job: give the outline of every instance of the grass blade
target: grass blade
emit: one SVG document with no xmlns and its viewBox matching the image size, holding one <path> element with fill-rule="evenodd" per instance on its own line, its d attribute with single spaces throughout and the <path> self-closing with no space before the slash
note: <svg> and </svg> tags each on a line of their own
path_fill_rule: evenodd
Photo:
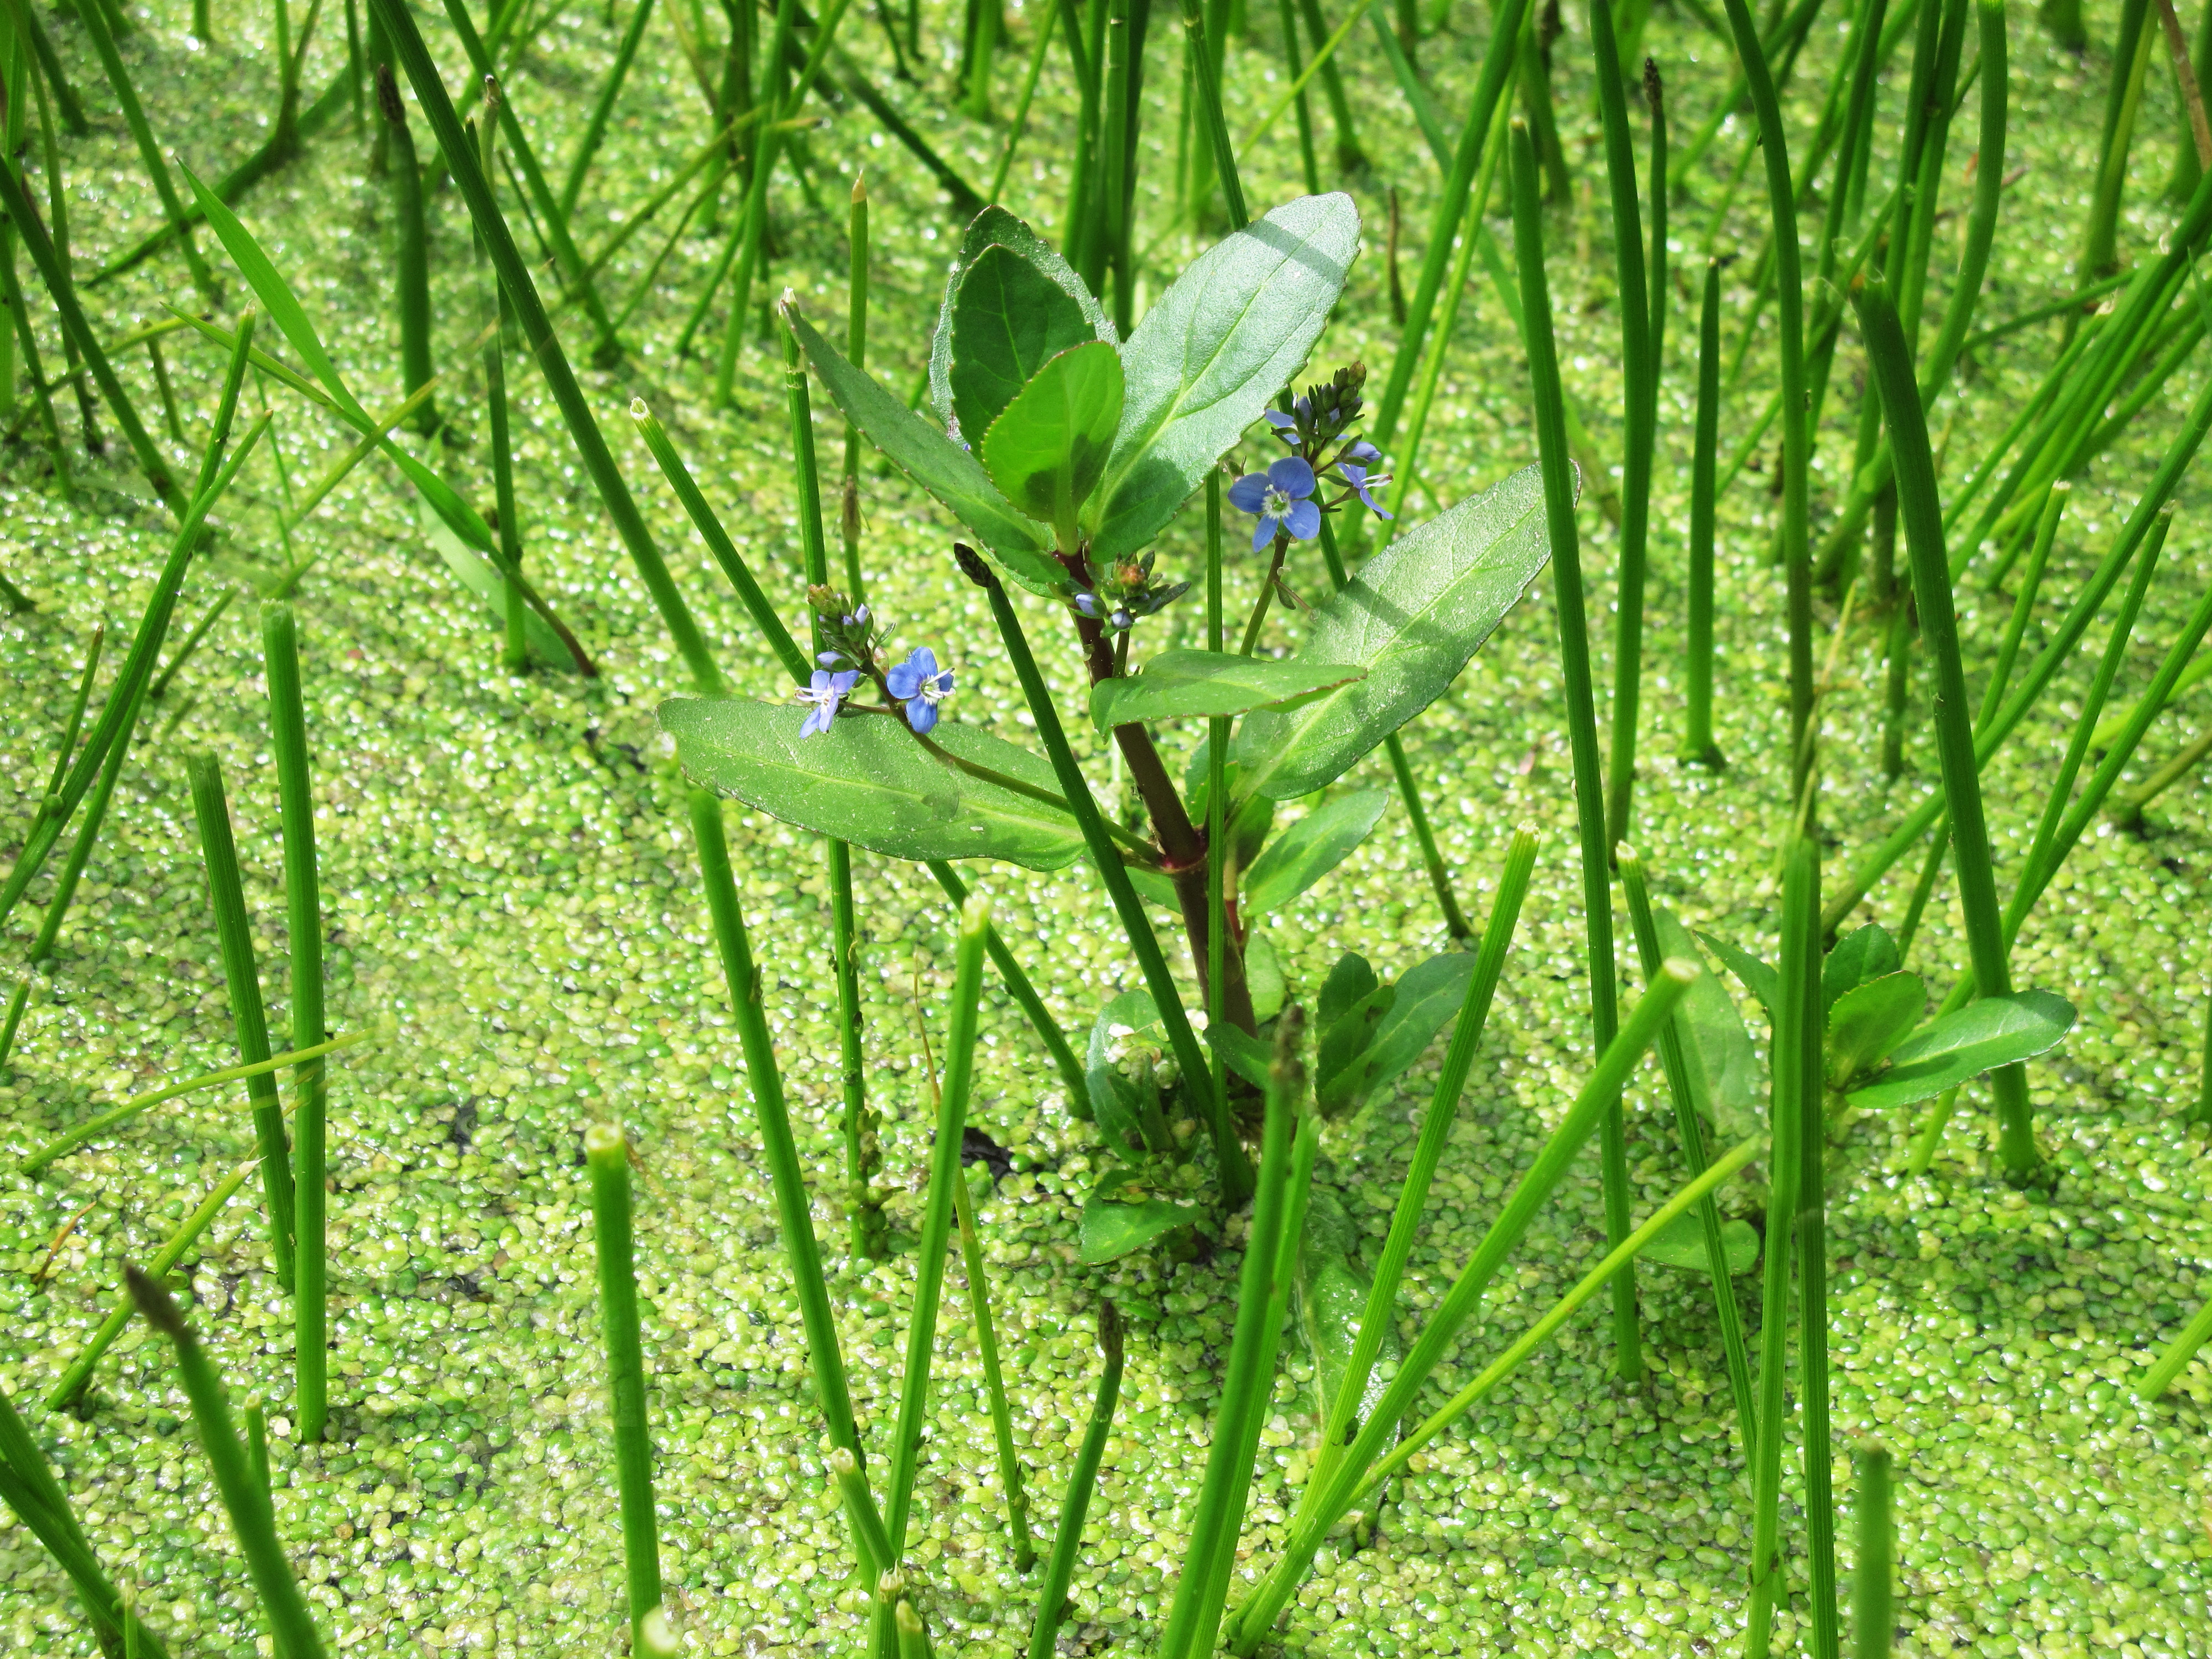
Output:
<svg viewBox="0 0 2212 1659">
<path fill-rule="evenodd" d="M 1027 1651 L 1030 1659 L 1050 1659 L 1080 1545 L 1085 1519 L 1116 1407 L 1123 1366 L 1121 1322 L 1111 1302 L 1100 1302 L 1097 1334 L 1103 1361 L 1091 1418 L 1069 1480 L 1044 1578 Z"/>
<path fill-rule="evenodd" d="M 641 1647 L 643 1620 L 661 1601 L 658 1530 L 653 1494 L 652 1452 L 635 1271 L 629 1143 L 620 1126 L 597 1122 L 584 1132 L 584 1150 L 588 1167 L 604 1340 L 607 1359 L 632 1646 Z"/>
</svg>

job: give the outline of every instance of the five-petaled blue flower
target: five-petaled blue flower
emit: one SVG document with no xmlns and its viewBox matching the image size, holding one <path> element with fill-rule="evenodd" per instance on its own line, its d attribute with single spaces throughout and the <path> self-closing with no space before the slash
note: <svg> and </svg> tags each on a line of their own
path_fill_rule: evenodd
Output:
<svg viewBox="0 0 2212 1659">
<path fill-rule="evenodd" d="M 954 687 L 954 676 L 949 669 L 940 670 L 932 648 L 917 646 L 904 661 L 891 667 L 885 675 L 885 683 L 892 696 L 901 700 L 911 729 L 918 734 L 927 734 L 939 720 L 938 704 L 950 696 Z"/>
<path fill-rule="evenodd" d="M 811 706 L 812 710 L 802 725 L 800 734 L 803 737 L 827 732 L 842 699 L 850 694 L 860 678 L 857 671 L 849 670 L 836 672 L 818 669 L 813 672 L 810 687 L 800 689 L 794 694 L 800 703 Z"/>
<path fill-rule="evenodd" d="M 1342 461 L 1338 464 L 1337 471 L 1352 488 L 1362 503 L 1387 521 L 1395 517 L 1375 500 L 1370 492 L 1369 467 L 1349 461 Z M 1384 481 L 1378 477 L 1373 481 L 1378 484 Z"/>
<path fill-rule="evenodd" d="M 1258 515 L 1252 545 L 1255 551 L 1267 545 L 1279 527 L 1294 540 L 1310 539 L 1318 535 L 1322 520 L 1320 507 L 1310 499 L 1317 483 L 1312 467 L 1304 458 L 1293 454 L 1273 462 L 1264 474 L 1248 474 L 1239 478 L 1229 488 L 1229 499 L 1237 508 Z"/>
</svg>

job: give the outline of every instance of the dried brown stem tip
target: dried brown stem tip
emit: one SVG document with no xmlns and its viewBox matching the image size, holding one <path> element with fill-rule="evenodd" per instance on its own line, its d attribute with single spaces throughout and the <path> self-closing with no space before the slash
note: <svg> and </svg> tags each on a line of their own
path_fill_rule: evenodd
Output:
<svg viewBox="0 0 2212 1659">
<path fill-rule="evenodd" d="M 995 574 L 975 550 L 964 544 L 955 542 L 953 549 L 955 556 L 963 572 L 974 584 L 988 592 L 1000 586 Z"/>
</svg>

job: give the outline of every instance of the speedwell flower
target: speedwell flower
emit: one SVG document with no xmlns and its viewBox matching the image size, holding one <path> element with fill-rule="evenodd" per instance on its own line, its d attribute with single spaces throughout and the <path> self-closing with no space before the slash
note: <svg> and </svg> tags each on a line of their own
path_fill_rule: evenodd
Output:
<svg viewBox="0 0 2212 1659">
<path fill-rule="evenodd" d="M 849 670 L 834 672 L 818 668 L 813 672 L 810 686 L 795 691 L 796 701 L 812 708 L 799 731 L 802 737 L 827 732 L 842 701 L 851 693 L 859 678 L 858 671 Z"/>
<path fill-rule="evenodd" d="M 1293 454 L 1273 462 L 1264 474 L 1249 474 L 1238 478 L 1229 489 L 1229 499 L 1236 507 L 1257 515 L 1252 545 L 1255 551 L 1267 545 L 1279 528 L 1293 540 L 1311 539 L 1320 532 L 1321 507 L 1310 499 L 1317 483 L 1313 469 L 1304 458 Z"/>
<path fill-rule="evenodd" d="M 1388 475 L 1376 475 L 1370 477 L 1368 467 L 1351 461 L 1340 461 L 1335 468 L 1362 503 L 1384 520 L 1391 520 L 1395 517 L 1370 494 L 1370 487 L 1388 481 Z"/>
<path fill-rule="evenodd" d="M 931 647 L 917 646 L 904 661 L 892 666 L 885 674 L 885 684 L 892 697 L 900 700 L 912 731 L 924 735 L 933 729 L 939 719 L 938 705 L 951 695 L 954 687 L 954 676 L 949 669 L 940 670 Z"/>
</svg>

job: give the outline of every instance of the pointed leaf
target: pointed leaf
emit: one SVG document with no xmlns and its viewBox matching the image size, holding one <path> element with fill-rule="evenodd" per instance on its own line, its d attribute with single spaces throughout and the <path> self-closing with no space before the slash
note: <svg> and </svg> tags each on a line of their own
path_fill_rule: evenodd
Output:
<svg viewBox="0 0 2212 1659">
<path fill-rule="evenodd" d="M 1278 1016 L 1285 1005 L 1287 988 L 1284 970 L 1275 948 L 1264 934 L 1254 933 L 1248 941 L 1245 960 L 1247 981 L 1255 1021 L 1262 1024 Z"/>
<path fill-rule="evenodd" d="M 1049 555 L 1050 538 L 1043 526 L 1021 515 L 995 487 L 975 457 L 914 411 L 865 371 L 853 367 L 794 307 L 786 315 L 811 367 L 841 410 L 890 459 L 963 523 L 1020 583 L 1041 595 L 1054 596 L 1066 581 L 1066 573 Z"/>
<path fill-rule="evenodd" d="M 923 749 L 894 717 L 838 718 L 826 732 L 803 738 L 799 733 L 807 711 L 797 707 L 736 698 L 678 698 L 659 706 L 660 725 L 674 736 L 684 769 L 696 781 L 789 823 L 893 857 L 915 860 L 988 856 L 1041 871 L 1064 867 L 1083 854 L 1085 844 L 1071 813 L 957 770 Z M 951 753 L 1058 794 L 1058 779 L 1044 758 L 975 728 L 947 721 L 936 727 L 932 739 Z"/>
<path fill-rule="evenodd" d="M 1094 340 L 1061 353 L 1044 363 L 999 415 L 981 440 L 981 454 L 990 478 L 1020 512 L 1055 527 L 1064 548 L 1076 546 L 1076 513 L 1097 484 L 1123 402 L 1122 371 L 1114 347 Z"/>
<path fill-rule="evenodd" d="M 1228 1068 L 1261 1089 L 1265 1089 L 1269 1084 L 1273 1056 L 1273 1046 L 1245 1033 L 1225 1020 L 1210 1023 L 1205 1034 L 1208 1042 L 1222 1057 Z"/>
<path fill-rule="evenodd" d="M 1827 1075 L 1831 1086 L 1841 1087 L 1880 1063 L 1917 1023 L 1925 1007 L 1926 987 L 1918 975 L 1897 971 L 1866 981 L 1839 996 L 1827 1012 L 1826 1043 Z"/>
<path fill-rule="evenodd" d="M 1120 993 L 1103 1007 L 1091 1029 L 1086 1049 L 1085 1074 L 1089 1097 L 1097 1121 L 1109 1134 L 1131 1145 L 1142 1144 L 1142 1128 L 1136 1085 L 1121 1068 L 1113 1055 L 1127 1042 L 1152 1039 L 1163 1048 L 1166 1043 L 1157 1006 L 1150 994 L 1139 990 Z"/>
<path fill-rule="evenodd" d="M 1894 1050 L 1893 1066 L 1872 1084 L 1849 1094 L 1849 1104 L 1864 1109 L 1881 1109 L 1915 1103 L 1990 1069 L 2035 1057 L 2062 1042 L 2077 1018 L 2072 1004 L 2048 992 L 2030 991 L 1980 999 L 1923 1028 Z"/>
<path fill-rule="evenodd" d="M 1757 1103 L 1759 1069 L 1755 1049 L 1732 996 L 1709 967 L 1693 981 L 1677 1013 L 1677 1024 L 1686 1036 L 1682 1046 L 1694 1104 L 1707 1121 L 1731 1144 L 1760 1130 Z M 1706 965 L 1688 930 L 1672 912 L 1660 908 L 1654 915 L 1662 957 L 1678 957 Z"/>
<path fill-rule="evenodd" d="M 1349 196 L 1336 193 L 1302 198 L 1280 207 L 1200 255 L 1144 317 L 1121 350 L 1128 396 L 1103 484 L 1084 521 L 1095 528 L 1091 556 L 1104 561 L 1137 551 L 1154 539 L 1212 468 L 1303 367 L 1338 296 L 1359 243 L 1359 218 Z"/>
<path fill-rule="evenodd" d="M 1714 951 L 1760 1003 L 1772 1022 L 1781 994 L 1778 971 L 1759 958 L 1709 933 L 1699 932 L 1695 937 Z"/>
<path fill-rule="evenodd" d="M 1299 1255 L 1297 1279 L 1299 1325 L 1314 1359 L 1316 1416 L 1326 1423 L 1337 1395 L 1345 1385 L 1372 1283 L 1355 1263 L 1357 1234 L 1336 1196 L 1318 1185 L 1311 1191 Z M 1354 1419 L 1355 1425 L 1364 1422 L 1382 1401 L 1402 1355 L 1394 1321 L 1384 1331 Z"/>
<path fill-rule="evenodd" d="M 1894 940 L 1879 924 L 1869 923 L 1840 940 L 1828 955 L 1823 966 L 1822 982 L 1824 1008 L 1832 1008 L 1839 998 L 1859 986 L 1897 970 L 1900 964 Z"/>
<path fill-rule="evenodd" d="M 955 301 L 966 271 L 993 246 L 999 246 L 1021 258 L 1078 304 L 1094 337 L 1118 344 L 1118 333 L 1099 303 L 1059 252 L 1036 235 L 1027 224 L 1000 206 L 985 208 L 969 225 L 948 276 L 932 343 L 929 382 L 933 403 L 941 423 L 949 430 L 956 424 L 951 380 Z"/>
<path fill-rule="evenodd" d="M 1694 1210 L 1677 1216 L 1639 1253 L 1644 1260 L 1681 1270 L 1704 1273 L 1710 1273 L 1710 1261 L 1701 1218 Z M 1747 1221 L 1729 1218 L 1722 1222 L 1721 1231 L 1727 1269 L 1730 1276 L 1741 1276 L 1757 1265 L 1759 1251 L 1759 1236 Z"/>
<path fill-rule="evenodd" d="M 1462 503 L 1391 544 L 1307 618 L 1304 641 L 1292 659 L 1346 664 L 1365 669 L 1368 676 L 1286 713 L 1257 710 L 1242 723 L 1233 753 L 1244 769 L 1242 788 L 1281 799 L 1306 793 L 1331 781 L 1442 695 L 1542 568 L 1549 556 L 1539 468 L 1530 465 L 1474 500 Z"/>
<path fill-rule="evenodd" d="M 496 564 L 467 545 L 445 525 L 434 519 L 425 526 L 433 550 L 459 580 L 485 604 L 501 628 L 507 614 L 507 576 Z M 560 637 L 537 611 L 525 605 L 523 617 L 526 647 L 532 662 L 556 672 L 575 672 L 575 659 Z"/>
<path fill-rule="evenodd" d="M 1289 827 L 1258 855 L 1241 884 L 1241 914 L 1250 918 L 1279 908 L 1308 889 L 1342 862 L 1373 830 L 1389 804 L 1389 791 L 1379 788 L 1355 792 L 1328 801 Z"/>
<path fill-rule="evenodd" d="M 994 245 L 963 272 L 953 301 L 950 381 L 955 421 L 947 426 L 955 436 L 977 444 L 1047 362 L 1081 343 L 1100 344 L 1078 302 L 1039 269 L 1003 246 Z M 1117 397 L 1113 421 L 1118 425 L 1120 407 Z"/>
<path fill-rule="evenodd" d="M 1101 1265 L 1139 1250 L 1178 1227 L 1200 1220 L 1200 1210 L 1151 1196 L 1128 1201 L 1117 1195 L 1138 1183 L 1135 1171 L 1115 1170 L 1103 1176 L 1085 1200 L 1081 1217 L 1079 1256 L 1085 1265 Z"/>
<path fill-rule="evenodd" d="M 1364 956 L 1349 951 L 1338 959 L 1325 980 L 1318 1000 L 1316 1066 L 1316 1097 L 1325 1114 L 1333 1115 L 1357 1103 L 1358 1077 L 1347 1072 L 1368 1052 L 1376 1027 L 1395 994 L 1395 989 L 1382 985 Z"/>
<path fill-rule="evenodd" d="M 1394 1000 L 1380 1022 L 1370 1051 L 1373 1062 L 1370 1090 L 1379 1088 L 1413 1066 L 1439 1032 L 1455 1018 L 1464 1004 L 1476 957 L 1473 952 L 1452 951 L 1433 956 L 1404 972 L 1395 982 Z"/>
<path fill-rule="evenodd" d="M 1290 707 L 1297 701 L 1364 677 L 1364 671 L 1350 665 L 1307 661 L 1301 658 L 1273 659 L 1199 650 L 1168 650 L 1151 658 L 1135 675 L 1102 681 L 1091 689 L 1091 705 L 1093 721 L 1102 732 L 1117 725 L 1173 719 L 1234 715 L 1258 707 Z M 1194 801 L 1191 810 L 1199 814 L 1203 807 Z"/>
</svg>

